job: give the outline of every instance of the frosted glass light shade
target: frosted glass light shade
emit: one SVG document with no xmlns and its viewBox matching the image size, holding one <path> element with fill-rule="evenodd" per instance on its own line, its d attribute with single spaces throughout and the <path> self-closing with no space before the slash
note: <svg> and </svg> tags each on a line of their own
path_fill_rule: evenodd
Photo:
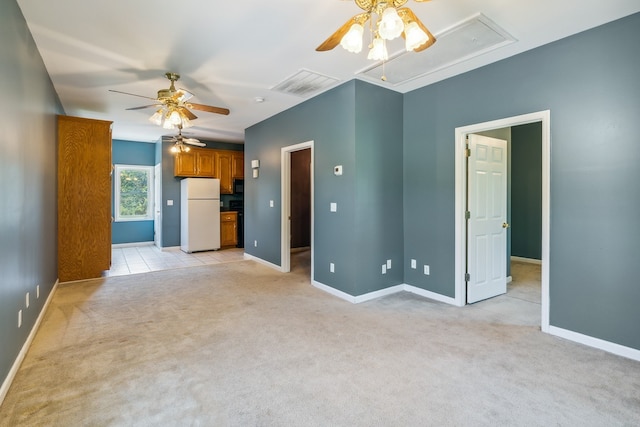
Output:
<svg viewBox="0 0 640 427">
<path fill-rule="evenodd" d="M 425 43 L 429 40 L 429 36 L 420 28 L 416 22 L 411 22 L 406 25 L 404 30 L 405 34 L 405 46 L 407 51 L 411 51 L 417 48 Z"/>
<path fill-rule="evenodd" d="M 388 55 L 385 43 L 383 39 L 377 38 L 373 40 L 372 47 L 368 55 L 368 59 L 373 60 L 380 60 L 384 61 L 388 60 Z"/>
<path fill-rule="evenodd" d="M 404 24 L 402 20 L 399 16 L 395 8 L 391 7 L 387 7 L 383 12 L 381 18 L 379 22 L 379 26 L 378 30 L 380 37 L 386 40 L 391 40 L 396 38 L 400 36 L 404 29 Z"/>
<path fill-rule="evenodd" d="M 162 124 L 163 117 L 162 110 L 159 110 L 155 112 L 149 119 L 151 122 L 159 126 L 163 125 Z"/>
<path fill-rule="evenodd" d="M 361 52 L 362 48 L 363 40 L 363 26 L 355 22 L 350 28 L 348 32 L 342 38 L 340 43 L 343 48 L 348 51 L 353 53 L 357 53 Z"/>
<path fill-rule="evenodd" d="M 182 120 L 182 118 L 179 112 L 175 110 L 171 112 L 168 118 L 168 122 L 169 120 L 172 124 L 177 126 L 177 125 L 181 124 Z"/>
</svg>

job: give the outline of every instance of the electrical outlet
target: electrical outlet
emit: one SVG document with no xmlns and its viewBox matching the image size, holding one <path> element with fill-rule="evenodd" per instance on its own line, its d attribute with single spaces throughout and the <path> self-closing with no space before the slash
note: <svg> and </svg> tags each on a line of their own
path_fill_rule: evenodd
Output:
<svg viewBox="0 0 640 427">
<path fill-rule="evenodd" d="M 29 308 L 30 302 L 30 296 L 29 292 L 27 292 L 25 298 L 25 307 L 28 308 Z"/>
<path fill-rule="evenodd" d="M 387 266 L 388 265 L 384 264 L 382 266 L 382 274 L 386 274 L 387 270 Z"/>
<path fill-rule="evenodd" d="M 174 202 L 175 201 L 168 199 L 170 200 L 165 201 L 167 202 L 167 206 L 173 206 Z"/>
<path fill-rule="evenodd" d="M 424 265 L 424 274 L 426 275 L 430 275 L 430 269 L 429 265 Z"/>
<path fill-rule="evenodd" d="M 330 204 L 330 211 L 333 212 L 337 212 L 337 204 L 338 203 L 332 202 Z"/>
<path fill-rule="evenodd" d="M 272 200 L 270 200 L 269 205 L 272 209 L 274 206 L 274 201 Z"/>
<path fill-rule="evenodd" d="M 386 265 L 387 269 L 391 269 L 392 264 L 392 260 L 390 259 L 389 258 L 386 262 Z"/>
<path fill-rule="evenodd" d="M 254 247 L 257 247 L 258 245 L 258 244 L 257 240 L 254 240 Z"/>
<path fill-rule="evenodd" d="M 417 261 L 415 259 L 411 259 L 411 267 L 412 269 L 416 269 L 417 267 Z"/>
<path fill-rule="evenodd" d="M 330 263 L 329 268 L 330 272 L 333 273 L 335 272 L 335 268 L 334 263 Z"/>
<path fill-rule="evenodd" d="M 22 325 L 22 310 L 19 310 L 18 315 L 18 327 L 19 329 Z"/>
</svg>

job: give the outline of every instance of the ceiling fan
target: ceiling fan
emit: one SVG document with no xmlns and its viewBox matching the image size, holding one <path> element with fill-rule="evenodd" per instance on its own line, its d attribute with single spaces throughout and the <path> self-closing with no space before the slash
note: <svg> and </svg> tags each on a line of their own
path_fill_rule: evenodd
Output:
<svg viewBox="0 0 640 427">
<path fill-rule="evenodd" d="M 201 147 L 205 147 L 207 145 L 199 141 L 198 139 L 185 137 L 181 134 L 182 127 L 178 125 L 178 135 L 171 137 L 170 142 L 174 142 L 174 146 L 171 148 L 171 152 L 175 153 L 182 152 L 189 152 L 190 150 L 189 145 Z"/>
<path fill-rule="evenodd" d="M 164 75 L 171 81 L 170 88 L 158 90 L 156 98 L 114 90 L 109 91 L 153 100 L 155 103 L 138 107 L 128 108 L 126 110 L 138 110 L 153 107 L 157 107 L 156 112 L 148 119 L 166 129 L 183 128 L 193 126 L 190 122 L 198 117 L 189 110 L 192 109 L 225 115 L 229 114 L 229 109 L 190 102 L 189 101 L 195 94 L 181 88 L 175 89 L 175 82 L 179 80 L 180 74 L 168 72 Z"/>
<path fill-rule="evenodd" d="M 348 51 L 358 54 L 362 49 L 362 42 L 365 24 L 370 21 L 369 27 L 371 35 L 371 41 L 368 59 L 386 61 L 388 57 L 386 46 L 386 41 L 401 36 L 405 39 L 405 46 L 407 51 L 421 52 L 437 42 L 435 38 L 417 17 L 412 10 L 407 7 L 401 7 L 409 0 L 354 0 L 357 6 L 365 11 L 352 17 L 320 45 L 315 50 L 320 51 L 329 51 L 339 44 Z M 425 2 L 431 0 L 414 0 L 418 2 Z M 375 20 L 371 19 L 374 14 L 378 17 Z"/>
</svg>

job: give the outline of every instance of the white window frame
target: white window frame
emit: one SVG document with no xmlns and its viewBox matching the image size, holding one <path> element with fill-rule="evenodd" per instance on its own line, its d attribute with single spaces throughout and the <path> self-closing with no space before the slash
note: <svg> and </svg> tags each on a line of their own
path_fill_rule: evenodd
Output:
<svg viewBox="0 0 640 427">
<path fill-rule="evenodd" d="M 114 216 L 115 222 L 145 221 L 154 220 L 153 211 L 154 213 L 154 166 L 128 165 L 116 164 L 114 168 Z M 145 215 L 133 216 L 121 216 L 120 211 L 120 191 L 121 187 L 120 176 L 122 170 L 138 170 L 146 172 L 148 181 L 147 196 L 147 212 Z"/>
</svg>

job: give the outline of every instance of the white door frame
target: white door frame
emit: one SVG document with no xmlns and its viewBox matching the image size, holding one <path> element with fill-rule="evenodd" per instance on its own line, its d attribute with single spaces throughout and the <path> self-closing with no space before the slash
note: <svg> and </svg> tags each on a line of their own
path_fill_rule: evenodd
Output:
<svg viewBox="0 0 640 427">
<path fill-rule="evenodd" d="M 159 163 L 154 166 L 154 206 L 153 210 L 154 214 L 154 243 L 160 250 L 162 247 L 162 191 L 161 193 L 162 185 L 162 165 Z"/>
<path fill-rule="evenodd" d="M 550 132 L 550 110 L 536 112 L 462 127 L 455 128 L 455 305 L 460 306 L 466 305 L 466 284 L 465 280 L 466 242 L 465 211 L 466 207 L 465 197 L 467 190 L 466 180 L 467 168 L 465 154 L 466 135 L 496 129 L 537 122 L 542 122 L 542 220 L 541 283 L 541 328 L 543 332 L 549 332 L 549 248 L 550 226 L 550 152 L 551 147 Z"/>
<path fill-rule="evenodd" d="M 286 273 L 290 271 L 290 216 L 291 194 L 291 153 L 309 148 L 311 152 L 310 179 L 311 225 L 311 278 L 314 278 L 314 152 L 313 148 L 314 144 L 313 140 L 281 148 L 281 192 L 282 196 L 281 215 L 281 271 Z"/>
</svg>

